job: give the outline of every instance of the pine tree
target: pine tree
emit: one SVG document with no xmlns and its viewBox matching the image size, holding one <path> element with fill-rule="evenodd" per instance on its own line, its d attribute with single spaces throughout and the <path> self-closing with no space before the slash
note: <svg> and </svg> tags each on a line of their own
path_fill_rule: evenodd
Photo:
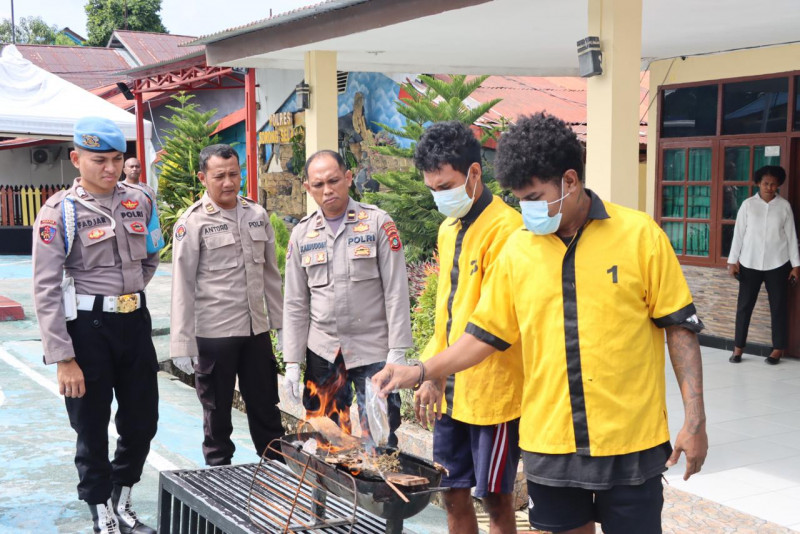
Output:
<svg viewBox="0 0 800 534">
<path fill-rule="evenodd" d="M 219 142 L 219 136 L 210 137 L 220 121 L 212 123 L 207 122 L 216 114 L 216 108 L 206 112 L 199 112 L 196 104 L 188 103 L 195 96 L 181 93 L 172 97 L 179 105 L 165 107 L 175 112 L 171 117 L 162 117 L 174 126 L 165 132 L 163 149 L 164 151 L 158 164 L 159 181 L 160 217 L 166 245 L 161 254 L 162 259 L 169 260 L 171 256 L 172 227 L 188 207 L 200 198 L 204 189 L 197 176 L 200 151 L 205 147 Z"/>
<path fill-rule="evenodd" d="M 454 75 L 448 80 L 437 79 L 426 75 L 420 75 L 419 79 L 428 87 L 422 94 L 408 81 L 401 86 L 410 97 L 397 100 L 397 111 L 407 119 L 403 129 L 395 129 L 383 124 L 379 125 L 393 135 L 412 140 L 410 148 L 387 146 L 375 147 L 380 154 L 412 158 L 416 144 L 430 123 L 451 120 L 456 120 L 471 125 L 502 99 L 495 99 L 469 109 L 463 101 L 474 92 L 488 76 L 478 76 L 468 81 L 465 75 Z M 391 171 L 373 176 L 386 190 L 374 193 L 365 193 L 365 201 L 379 206 L 393 217 L 403 238 L 407 256 L 408 260 L 423 260 L 432 257 L 436 245 L 438 228 L 445 217 L 438 212 L 428 188 L 424 185 L 422 173 L 412 165 L 409 171 Z"/>
</svg>

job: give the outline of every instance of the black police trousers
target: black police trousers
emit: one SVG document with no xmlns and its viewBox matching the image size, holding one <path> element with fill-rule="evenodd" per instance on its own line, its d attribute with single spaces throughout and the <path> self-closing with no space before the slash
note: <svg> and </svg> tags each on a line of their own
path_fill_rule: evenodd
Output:
<svg viewBox="0 0 800 534">
<path fill-rule="evenodd" d="M 65 403 L 71 426 L 77 433 L 77 447 L 75 462 L 79 475 L 78 494 L 80 499 L 90 504 L 104 503 L 110 498 L 113 485 L 131 486 L 139 481 L 150 447 L 150 442 L 156 433 L 158 416 L 157 356 L 152 342 L 151 318 L 146 306 L 127 314 L 102 312 L 102 297 L 97 297 L 93 311 L 78 311 L 78 318 L 67 323 L 67 329 L 73 344 L 76 360 L 84 375 L 86 394 L 81 398 L 66 398 Z M 115 421 L 118 438 L 113 460 L 109 462 L 108 435 L 112 401 L 115 396 L 118 404 Z"/>
<path fill-rule="evenodd" d="M 235 382 L 238 374 L 240 392 L 245 405 L 251 438 L 257 454 L 262 456 L 271 441 L 284 435 L 280 412 L 277 406 L 279 401 L 276 363 L 269 334 L 265 332 L 257 335 L 220 338 L 197 338 L 199 358 L 195 370 L 195 388 L 204 412 L 203 420 L 204 438 L 202 449 L 207 466 L 230 465 L 235 449 L 231 436 L 233 429 L 231 415 Z M 275 458 L 280 455 L 269 452 L 268 457 Z"/>
</svg>

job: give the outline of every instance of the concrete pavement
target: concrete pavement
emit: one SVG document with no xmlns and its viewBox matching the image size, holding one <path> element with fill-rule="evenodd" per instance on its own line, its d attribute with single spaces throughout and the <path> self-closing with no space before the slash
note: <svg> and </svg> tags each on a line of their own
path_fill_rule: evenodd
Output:
<svg viewBox="0 0 800 534">
<path fill-rule="evenodd" d="M 664 533 L 781 532 L 800 531 L 800 508 L 795 505 L 800 493 L 800 407 L 794 403 L 800 400 L 800 361 L 788 360 L 775 367 L 764 365 L 762 358 L 748 357 L 739 365 L 729 364 L 724 351 L 703 348 L 706 400 L 710 449 L 704 471 L 687 482 L 681 481 L 682 462 L 666 474 Z M 23 304 L 26 319 L 0 324 L 0 459 L 0 533 L 90 532 L 87 506 L 75 499 L 77 477 L 73 463 L 74 434 L 68 423 L 62 399 L 55 388 L 55 367 L 42 365 L 40 337 L 32 306 L 30 257 L 0 256 L 0 294 Z M 159 469 L 198 469 L 204 465 L 200 447 L 202 439 L 202 411 L 193 390 L 166 373 L 159 373 L 160 415 L 159 429 L 141 483 L 134 489 L 134 502 L 143 520 L 155 525 Z M 148 304 L 153 319 L 154 339 L 160 359 L 167 358 L 170 296 L 170 265 L 162 265 L 147 290 Z M 442 510 L 430 505 L 425 511 L 405 524 L 417 534 L 445 534 L 446 520 Z M 258 460 L 249 439 L 245 415 L 234 412 L 235 463 L 246 463 Z M 675 436 L 682 422 L 683 410 L 671 368 L 667 362 L 667 387 L 671 434 Z"/>
</svg>

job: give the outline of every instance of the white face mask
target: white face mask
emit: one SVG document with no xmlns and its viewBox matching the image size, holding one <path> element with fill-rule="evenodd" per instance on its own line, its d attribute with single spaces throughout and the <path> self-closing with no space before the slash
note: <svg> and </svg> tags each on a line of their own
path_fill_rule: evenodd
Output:
<svg viewBox="0 0 800 534">
<path fill-rule="evenodd" d="M 447 217 L 460 218 L 466 215 L 472 206 L 477 186 L 477 179 L 473 188 L 472 199 L 466 192 L 466 186 L 470 175 L 468 171 L 465 183 L 461 186 L 452 189 L 441 191 L 432 191 L 433 198 L 438 210 Z"/>
</svg>

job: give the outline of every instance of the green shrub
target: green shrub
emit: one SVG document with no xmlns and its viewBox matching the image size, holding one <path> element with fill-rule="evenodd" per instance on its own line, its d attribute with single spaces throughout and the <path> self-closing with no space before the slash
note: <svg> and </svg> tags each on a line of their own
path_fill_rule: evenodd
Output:
<svg viewBox="0 0 800 534">
<path fill-rule="evenodd" d="M 285 266 L 287 250 L 290 234 L 283 219 L 279 217 L 275 212 L 270 217 L 270 221 L 275 233 L 275 242 L 276 256 L 279 269 L 282 278 L 285 279 Z"/>
<path fill-rule="evenodd" d="M 438 263 L 434 261 L 414 263 L 409 266 L 409 278 L 411 282 L 412 296 L 412 335 L 415 346 L 410 357 L 418 359 L 433 334 L 434 330 L 436 307 L 436 299 L 438 283 Z M 401 407 L 401 415 L 404 420 L 411 421 L 417 421 L 413 408 L 414 392 L 404 388 L 400 393 L 402 402 Z"/>
</svg>

